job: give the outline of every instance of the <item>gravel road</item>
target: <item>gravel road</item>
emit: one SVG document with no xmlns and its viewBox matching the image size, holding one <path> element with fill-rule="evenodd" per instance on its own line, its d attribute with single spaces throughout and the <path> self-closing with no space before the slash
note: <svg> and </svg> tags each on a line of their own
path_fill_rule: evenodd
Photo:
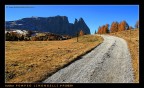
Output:
<svg viewBox="0 0 144 88">
<path fill-rule="evenodd" d="M 133 83 L 134 78 L 133 74 L 133 70 L 131 60 L 130 52 L 129 52 L 127 44 L 125 40 L 121 38 L 116 37 L 107 35 L 101 35 L 104 39 L 103 43 L 87 54 L 82 57 L 78 60 L 66 67 L 60 70 L 42 82 L 45 83 Z"/>
</svg>

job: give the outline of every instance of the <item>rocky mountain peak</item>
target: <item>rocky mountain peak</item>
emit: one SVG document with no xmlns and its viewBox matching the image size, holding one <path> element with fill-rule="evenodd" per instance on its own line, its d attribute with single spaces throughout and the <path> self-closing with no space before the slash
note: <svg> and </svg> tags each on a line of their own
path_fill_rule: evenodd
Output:
<svg viewBox="0 0 144 88">
<path fill-rule="evenodd" d="M 79 21 L 84 21 L 83 18 L 80 18 Z"/>
<path fill-rule="evenodd" d="M 78 20 L 76 18 L 74 24 L 77 24 L 78 22 Z"/>
</svg>

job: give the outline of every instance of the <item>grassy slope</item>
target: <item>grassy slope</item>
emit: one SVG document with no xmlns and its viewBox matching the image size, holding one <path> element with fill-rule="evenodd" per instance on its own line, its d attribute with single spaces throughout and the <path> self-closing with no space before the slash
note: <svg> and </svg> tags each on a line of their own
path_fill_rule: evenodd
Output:
<svg viewBox="0 0 144 88">
<path fill-rule="evenodd" d="M 83 36 L 79 37 L 79 42 L 76 42 L 76 38 L 70 39 L 71 40 L 59 41 L 24 41 L 14 42 L 6 41 L 6 70 L 5 74 L 6 78 L 6 82 L 14 83 L 23 82 L 38 82 L 44 79 L 52 74 L 65 65 L 76 59 L 79 56 L 84 54 L 88 51 L 100 44 L 103 40 L 104 39 L 98 36 L 86 35 L 87 36 Z"/>
<path fill-rule="evenodd" d="M 134 30 L 131 30 L 131 33 L 130 30 L 119 32 L 115 33 L 111 33 L 111 35 L 117 36 L 122 38 L 126 40 L 128 44 L 129 49 L 131 54 L 133 67 L 134 71 L 135 81 L 137 83 L 139 83 L 139 30 L 138 29 Z"/>
</svg>

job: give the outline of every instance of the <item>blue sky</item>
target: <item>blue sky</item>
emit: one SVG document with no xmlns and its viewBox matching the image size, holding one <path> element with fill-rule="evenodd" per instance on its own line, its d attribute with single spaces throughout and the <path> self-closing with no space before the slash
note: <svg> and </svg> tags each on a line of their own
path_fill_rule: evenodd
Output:
<svg viewBox="0 0 144 88">
<path fill-rule="evenodd" d="M 112 22 L 115 21 L 121 22 L 121 21 L 125 20 L 130 26 L 134 27 L 135 24 L 138 19 L 139 21 L 139 5 L 6 5 L 5 8 L 5 20 L 8 21 L 18 20 L 22 18 L 34 16 L 43 17 L 56 16 L 58 15 L 63 16 L 67 16 L 70 23 L 74 23 L 75 18 L 80 19 L 78 18 L 82 17 L 89 28 L 90 28 L 91 34 L 93 34 L 98 28 L 100 26 L 107 24 L 107 23 L 111 25 Z"/>
</svg>

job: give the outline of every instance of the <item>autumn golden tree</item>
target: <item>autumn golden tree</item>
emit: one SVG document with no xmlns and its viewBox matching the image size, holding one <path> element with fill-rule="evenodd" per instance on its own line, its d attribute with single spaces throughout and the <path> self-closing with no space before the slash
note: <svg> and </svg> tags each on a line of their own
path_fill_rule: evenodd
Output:
<svg viewBox="0 0 144 88">
<path fill-rule="evenodd" d="M 102 34 L 102 27 L 100 27 L 100 34 Z"/>
<path fill-rule="evenodd" d="M 109 24 L 105 24 L 107 25 L 99 26 L 98 31 L 97 33 L 100 34 L 104 34 L 109 33 Z"/>
<path fill-rule="evenodd" d="M 101 26 L 99 26 L 97 34 L 98 33 L 99 34 L 103 34 L 111 32 L 112 33 L 116 32 L 121 31 L 132 29 L 132 26 L 130 29 L 128 24 L 125 20 L 119 23 L 117 21 L 113 22 L 112 23 L 110 29 L 109 28 L 109 24 L 106 24 L 100 27 Z"/>
<path fill-rule="evenodd" d="M 103 35 L 105 32 L 105 25 L 103 25 L 101 29 Z"/>
<path fill-rule="evenodd" d="M 101 27 L 99 25 L 98 32 L 96 33 L 101 34 Z"/>
<path fill-rule="evenodd" d="M 79 34 L 81 36 L 85 35 L 83 34 L 85 33 L 81 30 Z"/>
<path fill-rule="evenodd" d="M 117 22 L 112 22 L 110 29 L 110 31 L 111 33 L 118 32 L 118 27 L 119 23 L 116 21 Z"/>
<path fill-rule="evenodd" d="M 118 27 L 118 31 L 122 31 L 130 29 L 129 28 L 129 26 L 127 22 L 126 21 L 122 21 L 122 23 L 121 21 Z"/>
<path fill-rule="evenodd" d="M 139 20 L 138 20 L 135 25 L 135 28 L 139 28 Z"/>
</svg>

